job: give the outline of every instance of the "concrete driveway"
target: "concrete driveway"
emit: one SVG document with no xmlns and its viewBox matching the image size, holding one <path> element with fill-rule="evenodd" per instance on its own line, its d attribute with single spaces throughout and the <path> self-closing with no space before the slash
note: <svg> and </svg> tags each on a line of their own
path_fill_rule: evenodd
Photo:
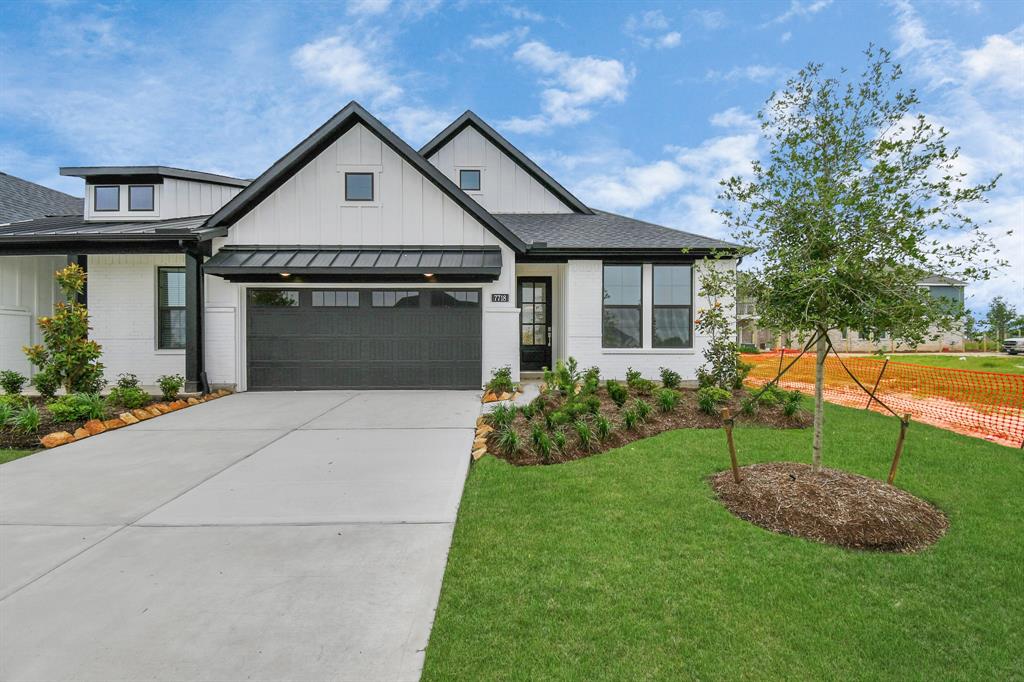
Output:
<svg viewBox="0 0 1024 682">
<path fill-rule="evenodd" d="M 468 462 L 480 394 L 454 391 L 246 393 L 225 398 L 0 466 L 0 680 L 415 680 L 419 677 Z"/>
</svg>

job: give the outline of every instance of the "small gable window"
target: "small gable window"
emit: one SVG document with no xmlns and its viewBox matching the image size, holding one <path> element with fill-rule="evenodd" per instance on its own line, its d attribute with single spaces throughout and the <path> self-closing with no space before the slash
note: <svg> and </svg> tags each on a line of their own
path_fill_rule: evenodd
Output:
<svg viewBox="0 0 1024 682">
<path fill-rule="evenodd" d="M 154 185 L 130 185 L 128 194 L 130 211 L 154 211 Z"/>
<path fill-rule="evenodd" d="M 463 169 L 459 171 L 459 185 L 462 190 L 467 191 L 480 191 L 481 187 L 481 171 L 478 169 Z"/>
<path fill-rule="evenodd" d="M 345 201 L 374 201 L 374 178 L 373 173 L 357 172 L 345 173 Z"/>
<path fill-rule="evenodd" d="M 119 194 L 120 186 L 94 186 L 94 200 L 93 209 L 96 211 L 116 211 L 120 210 Z"/>
</svg>

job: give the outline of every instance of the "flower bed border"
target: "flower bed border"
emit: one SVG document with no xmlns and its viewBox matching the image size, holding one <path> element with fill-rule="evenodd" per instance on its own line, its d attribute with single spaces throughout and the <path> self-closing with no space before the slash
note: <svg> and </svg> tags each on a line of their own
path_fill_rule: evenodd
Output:
<svg viewBox="0 0 1024 682">
<path fill-rule="evenodd" d="M 230 395 L 234 392 L 227 389 L 219 389 L 203 396 L 197 397 L 180 398 L 174 401 L 156 402 L 141 408 L 127 410 L 116 417 L 104 420 L 94 419 L 87 421 L 73 433 L 66 431 L 55 431 L 39 438 L 40 444 L 46 449 L 50 449 L 81 440 L 104 432 L 121 428 L 212 400 Z"/>
</svg>

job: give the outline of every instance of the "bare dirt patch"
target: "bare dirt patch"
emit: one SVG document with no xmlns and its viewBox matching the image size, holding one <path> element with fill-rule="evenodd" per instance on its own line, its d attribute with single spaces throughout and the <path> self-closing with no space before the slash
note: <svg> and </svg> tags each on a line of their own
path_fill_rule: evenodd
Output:
<svg viewBox="0 0 1024 682">
<path fill-rule="evenodd" d="M 709 482 L 719 499 L 736 516 L 768 530 L 852 549 L 909 553 L 924 549 L 939 540 L 948 528 L 948 520 L 940 510 L 910 493 L 871 478 L 831 469 L 814 472 L 810 465 L 790 462 L 770 462 L 740 468 L 741 484 L 735 483 L 730 469 L 710 477 Z"/>
</svg>

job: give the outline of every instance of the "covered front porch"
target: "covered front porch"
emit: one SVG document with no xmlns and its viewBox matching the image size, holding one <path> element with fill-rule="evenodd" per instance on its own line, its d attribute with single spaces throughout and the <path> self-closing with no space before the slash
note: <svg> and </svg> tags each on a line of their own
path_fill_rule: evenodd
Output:
<svg viewBox="0 0 1024 682">
<path fill-rule="evenodd" d="M 567 318 L 569 307 L 569 293 L 566 287 L 566 263 L 516 263 L 515 302 L 520 311 L 518 328 L 520 371 L 521 378 L 527 380 L 540 377 L 544 368 L 552 368 L 559 361 L 568 357 Z"/>
<path fill-rule="evenodd" d="M 203 217 L 141 223 L 90 223 L 75 215 L 20 222 L 0 227 L 0 276 L 4 292 L 0 305 L 0 330 L 3 342 L 2 369 L 13 369 L 29 376 L 32 372 L 20 348 L 38 341 L 36 318 L 51 314 L 60 297 L 54 286 L 54 270 L 75 262 L 89 275 L 81 301 L 90 308 L 90 336 L 104 346 L 105 377 L 112 383 L 121 372 L 136 373 L 143 384 L 153 384 L 159 374 L 181 374 L 186 378 L 185 391 L 209 390 L 204 358 L 202 262 L 211 253 L 211 240 L 220 233 L 200 230 Z"/>
</svg>

